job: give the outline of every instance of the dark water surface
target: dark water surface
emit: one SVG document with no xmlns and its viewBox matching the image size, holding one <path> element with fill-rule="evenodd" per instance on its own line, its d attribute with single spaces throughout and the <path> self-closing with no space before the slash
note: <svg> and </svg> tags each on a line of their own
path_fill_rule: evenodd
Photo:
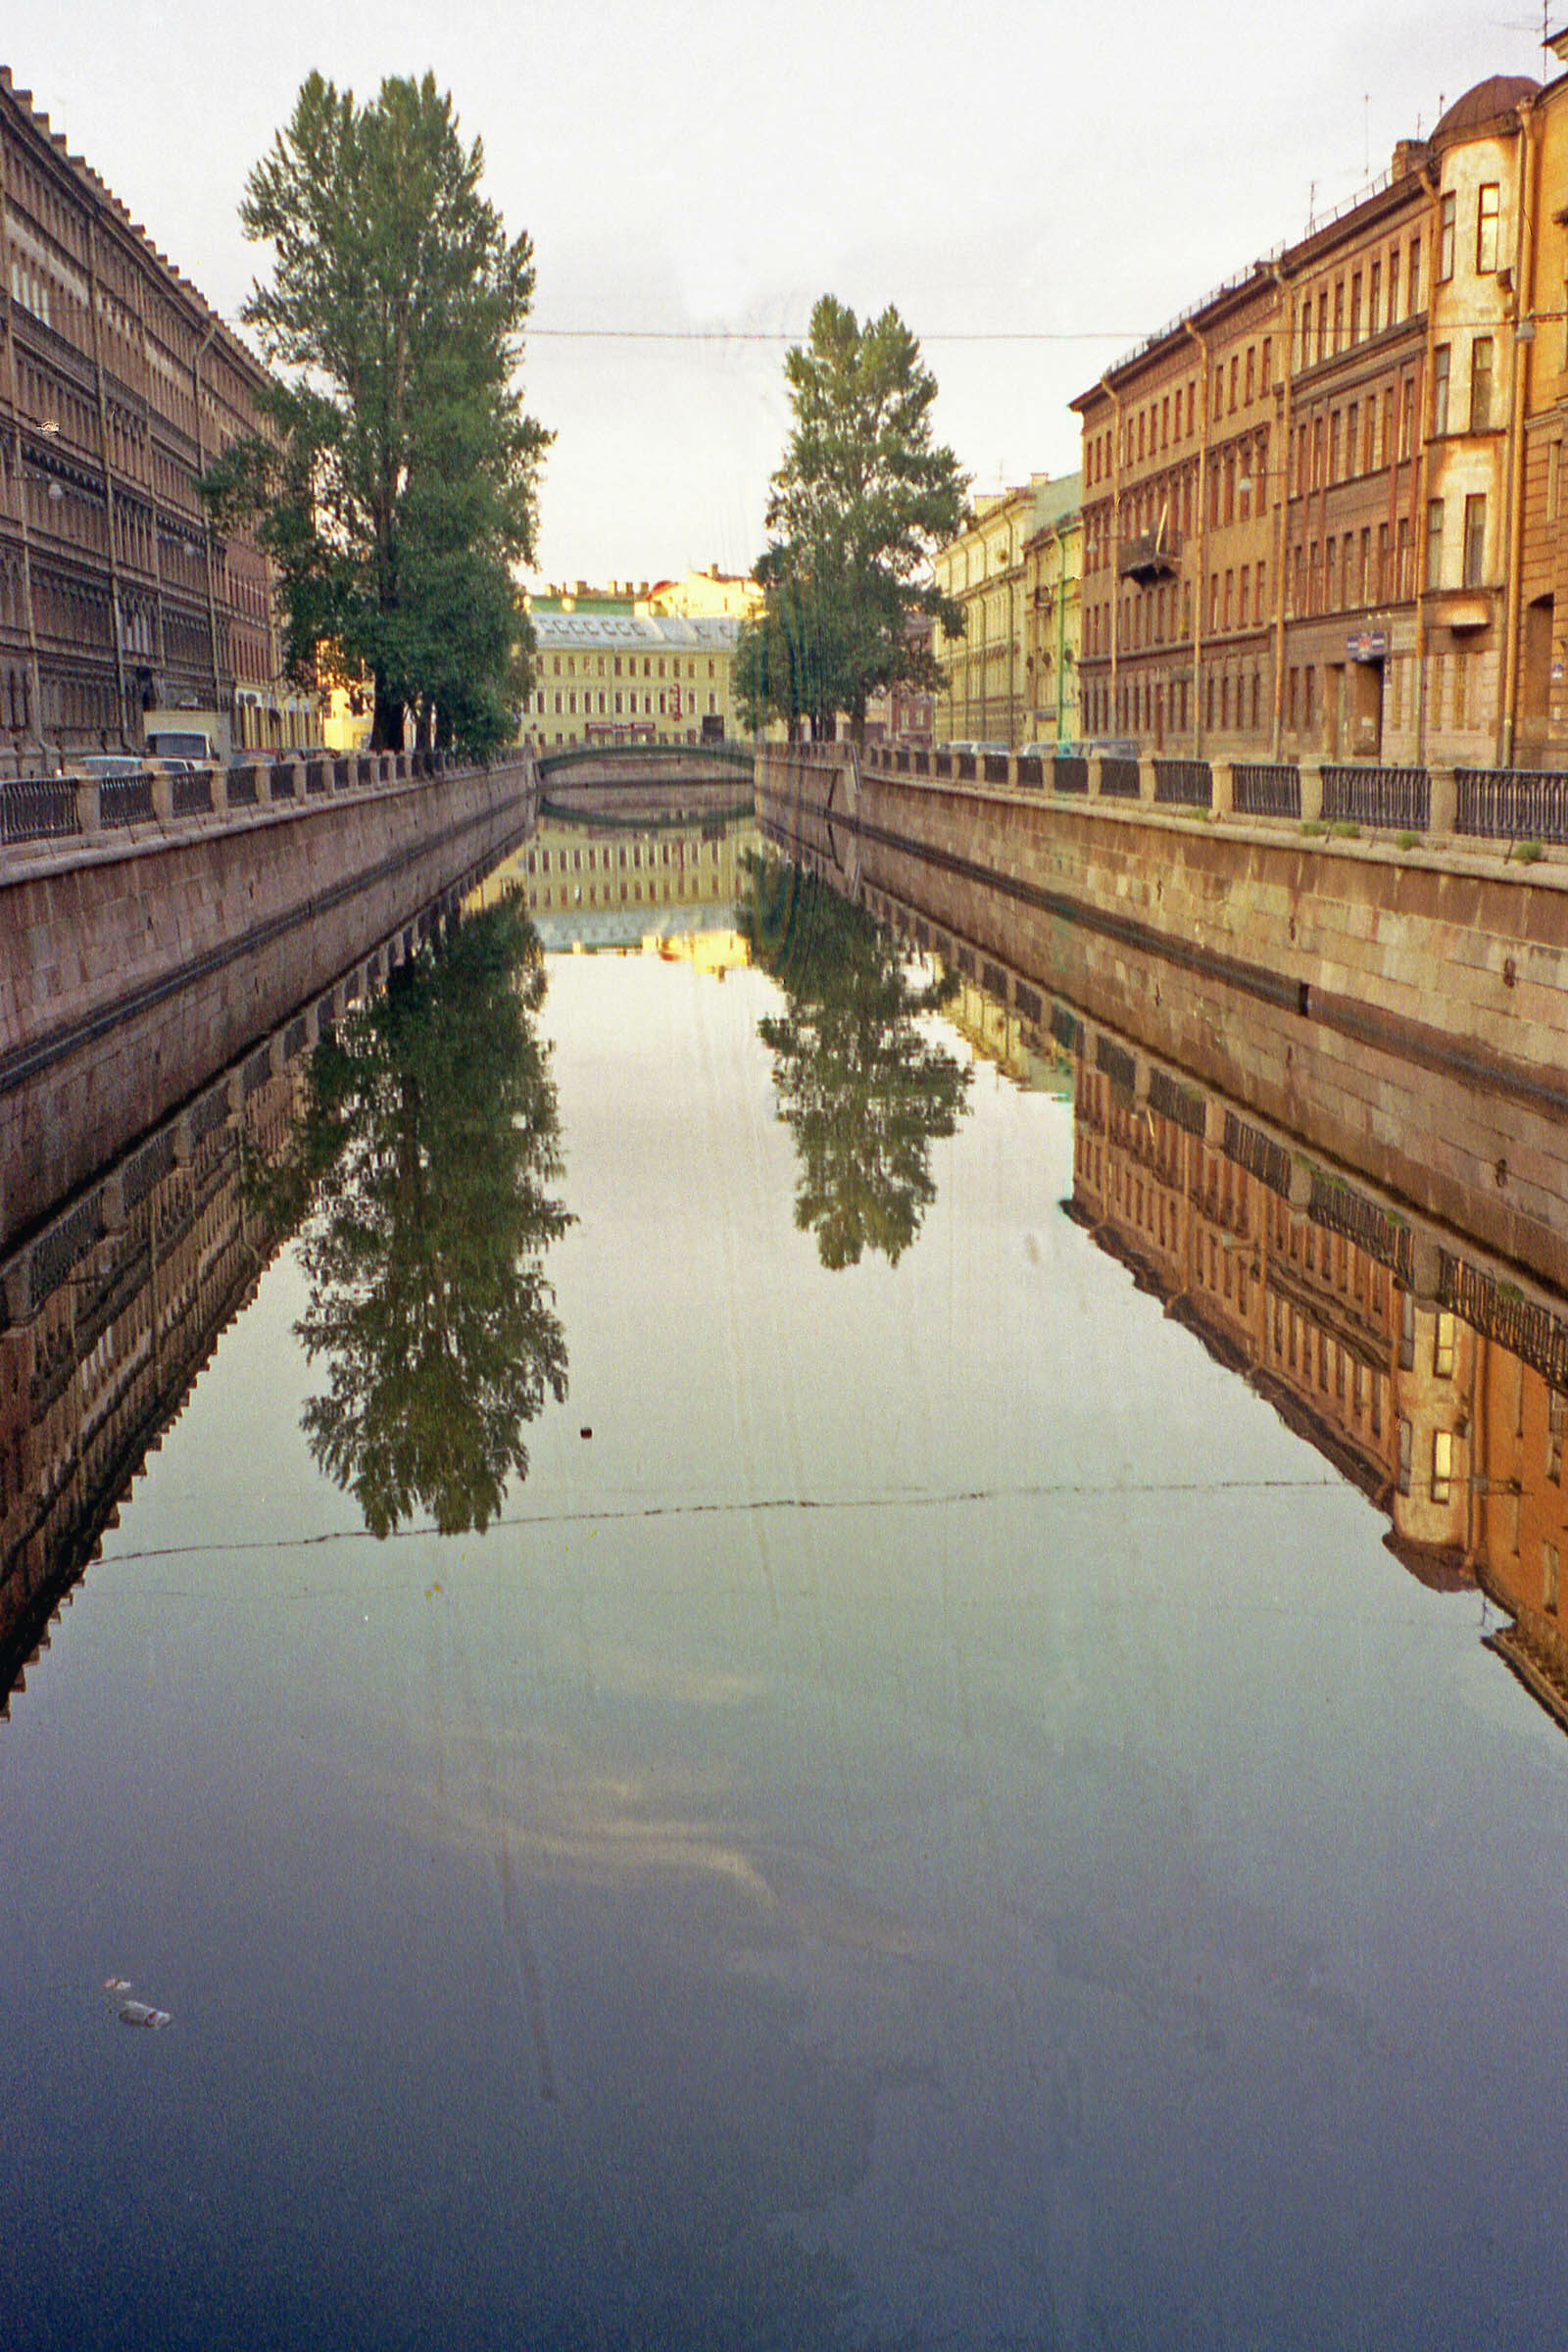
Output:
<svg viewBox="0 0 1568 2352">
<path fill-rule="evenodd" d="M 526 1427 L 529 1466 L 486 1530 L 440 1537 L 417 1508 L 381 1544 L 314 1458 L 301 1419 L 326 1380 L 293 1337 L 314 1294 L 294 1245 L 233 1326 L 2 1725 L 0 2343 L 35 2346 L 1412 2346 L 1561 2343 L 1568 2030 L 1560 1984 L 1568 1879 L 1568 1741 L 1488 1650 L 1483 1595 L 1426 1590 L 1385 1546 L 1380 1514 L 1070 1221 L 1072 1104 L 977 1069 L 953 1132 L 928 1145 L 934 1196 L 907 1247 L 830 1269 L 793 1212 L 802 1169 L 759 1020 L 782 1010 L 773 981 L 651 957 L 561 956 L 547 967 L 567 1230 L 545 1250 L 570 1379 Z M 161 2034 L 118 2024 L 111 1976 L 173 2017 Z"/>
</svg>

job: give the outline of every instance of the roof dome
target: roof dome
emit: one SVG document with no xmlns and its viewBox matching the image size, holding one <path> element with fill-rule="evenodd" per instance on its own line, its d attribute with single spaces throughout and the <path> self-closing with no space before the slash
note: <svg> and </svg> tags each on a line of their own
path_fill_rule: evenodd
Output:
<svg viewBox="0 0 1568 2352">
<path fill-rule="evenodd" d="M 1443 114 L 1432 134 L 1434 140 L 1474 129 L 1511 112 L 1522 98 L 1539 96 L 1540 84 L 1529 75 L 1493 75 L 1476 84 Z"/>
</svg>

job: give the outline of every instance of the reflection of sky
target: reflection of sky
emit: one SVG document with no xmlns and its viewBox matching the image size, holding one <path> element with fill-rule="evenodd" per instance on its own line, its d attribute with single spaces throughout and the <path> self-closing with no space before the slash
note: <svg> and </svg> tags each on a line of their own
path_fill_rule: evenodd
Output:
<svg viewBox="0 0 1568 2352">
<path fill-rule="evenodd" d="M 1554 2342 L 1565 2033 L 1549 1992 L 1568 1861 L 1562 1739 L 1477 1642 L 1480 1602 L 1418 1589 L 1382 1548 L 1377 1517 L 1063 1218 L 1069 1109 L 977 1073 L 969 1118 L 935 1156 L 940 1196 L 906 1258 L 827 1276 L 792 1219 L 795 1164 L 754 1031 L 768 984 L 741 972 L 724 989 L 657 959 L 551 962 L 571 1233 L 549 1259 L 570 1350 L 571 1398 L 531 1433 L 532 1475 L 484 1539 L 368 1541 L 311 1466 L 297 1418 L 311 1380 L 287 1343 L 303 1295 L 288 1260 L 231 1333 L 0 1731 L 12 1905 L 0 1913 L 0 1971 L 11 2020 L 0 2127 L 18 2273 L 0 2287 L 4 2340 L 164 2342 L 827 2344 L 844 2277 L 879 2339 L 1035 2344 Z M 175 2014 L 161 2037 L 114 2028 L 97 1985 L 115 1972 Z"/>
</svg>

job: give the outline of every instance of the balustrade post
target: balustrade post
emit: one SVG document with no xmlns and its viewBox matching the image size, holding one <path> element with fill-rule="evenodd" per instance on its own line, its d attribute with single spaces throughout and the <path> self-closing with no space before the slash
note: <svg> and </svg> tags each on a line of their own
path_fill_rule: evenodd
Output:
<svg viewBox="0 0 1568 2352">
<path fill-rule="evenodd" d="M 1156 780 L 1155 761 L 1152 756 L 1141 756 L 1137 762 L 1139 774 L 1139 804 L 1146 807 L 1154 806 L 1156 799 Z"/>
<path fill-rule="evenodd" d="M 1451 765 L 1434 765 L 1429 768 L 1429 808 L 1428 835 L 1452 837 L 1457 831 L 1457 770 Z"/>
<path fill-rule="evenodd" d="M 83 837 L 96 836 L 102 830 L 101 786 L 98 777 L 85 777 L 74 780 L 75 807 L 78 828 Z"/>
<path fill-rule="evenodd" d="M 1211 781 L 1211 810 L 1217 816 L 1228 816 L 1234 813 L 1234 763 L 1228 760 L 1216 760 L 1209 762 Z"/>
<path fill-rule="evenodd" d="M 173 777 L 169 771 L 155 771 L 151 778 L 151 792 L 153 815 L 159 821 L 172 823 L 173 816 L 172 795 L 173 791 Z"/>
<path fill-rule="evenodd" d="M 1299 761 L 1300 799 L 1300 814 L 1303 821 L 1321 822 L 1323 813 L 1323 763 L 1320 758 L 1304 754 Z"/>
<path fill-rule="evenodd" d="M 1093 799 L 1101 798 L 1102 787 L 1102 780 L 1104 761 L 1104 756 L 1098 753 L 1090 755 L 1087 760 L 1087 797 Z"/>
<path fill-rule="evenodd" d="M 1414 1232 L 1412 1236 L 1412 1273 L 1409 1289 L 1417 1304 L 1427 1308 L 1436 1308 L 1440 1302 L 1443 1250 L 1436 1237 L 1428 1233 Z"/>
</svg>

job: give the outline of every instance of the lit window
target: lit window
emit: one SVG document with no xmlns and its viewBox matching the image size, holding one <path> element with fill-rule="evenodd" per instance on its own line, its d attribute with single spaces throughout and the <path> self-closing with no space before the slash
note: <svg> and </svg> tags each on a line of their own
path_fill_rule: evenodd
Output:
<svg viewBox="0 0 1568 2352">
<path fill-rule="evenodd" d="M 1499 205 L 1499 186 L 1495 183 L 1487 183 L 1480 188 L 1478 205 L 1476 268 L 1478 273 L 1494 273 L 1497 267 Z"/>
</svg>

